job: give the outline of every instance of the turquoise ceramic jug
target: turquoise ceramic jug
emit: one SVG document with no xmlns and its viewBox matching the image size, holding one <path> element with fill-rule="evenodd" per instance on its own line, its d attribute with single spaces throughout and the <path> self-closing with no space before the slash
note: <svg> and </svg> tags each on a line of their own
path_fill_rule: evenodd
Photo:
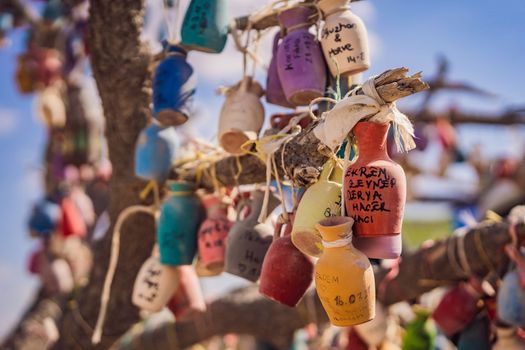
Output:
<svg viewBox="0 0 525 350">
<path fill-rule="evenodd" d="M 170 172 L 172 164 L 175 159 L 177 150 L 179 145 L 179 141 L 175 129 L 171 127 L 164 128 L 156 123 L 152 123 L 141 132 L 138 139 L 135 150 L 135 172 L 137 176 L 149 180 L 154 180 L 161 182 L 166 180 Z"/>
<path fill-rule="evenodd" d="M 170 181 L 168 184 L 169 194 L 167 199 L 162 203 L 159 221 L 157 228 L 157 241 L 159 245 L 160 253 L 160 263 L 174 266 L 181 265 L 191 265 L 197 250 L 197 232 L 204 215 L 203 207 L 194 192 L 194 186 L 190 184 L 181 182 Z"/>
<path fill-rule="evenodd" d="M 191 49 L 211 53 L 220 53 L 223 49 L 227 40 L 228 30 L 228 21 L 226 9 L 226 0 L 192 0 L 185 15 L 182 27 L 182 45 Z"/>
<path fill-rule="evenodd" d="M 196 86 L 196 77 L 193 69 L 186 59 L 187 53 L 180 45 L 171 44 L 165 41 L 163 44 L 166 57 L 163 58 L 156 68 L 153 80 L 153 115 L 162 125 L 169 126 L 179 125 L 187 121 L 191 112 Z"/>
</svg>

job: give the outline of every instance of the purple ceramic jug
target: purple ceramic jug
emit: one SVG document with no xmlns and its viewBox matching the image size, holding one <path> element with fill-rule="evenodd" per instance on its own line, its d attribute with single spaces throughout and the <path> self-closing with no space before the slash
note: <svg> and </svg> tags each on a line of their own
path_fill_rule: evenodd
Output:
<svg viewBox="0 0 525 350">
<path fill-rule="evenodd" d="M 286 28 L 288 32 L 279 46 L 277 50 L 277 65 L 279 78 L 283 88 L 286 98 L 292 105 L 297 106 L 307 105 L 315 98 L 323 96 L 325 90 L 326 80 L 326 68 L 320 46 L 314 35 L 308 32 L 308 22 L 309 16 L 313 14 L 313 9 L 308 7 L 298 6 L 281 12 L 278 16 L 281 27 Z"/>
<path fill-rule="evenodd" d="M 277 51 L 281 34 L 279 31 L 274 38 L 272 54 L 272 58 L 270 62 L 267 74 L 266 93 L 266 98 L 267 102 L 273 104 L 285 107 L 294 108 L 286 98 L 279 77 L 278 73 L 277 56 Z"/>
</svg>

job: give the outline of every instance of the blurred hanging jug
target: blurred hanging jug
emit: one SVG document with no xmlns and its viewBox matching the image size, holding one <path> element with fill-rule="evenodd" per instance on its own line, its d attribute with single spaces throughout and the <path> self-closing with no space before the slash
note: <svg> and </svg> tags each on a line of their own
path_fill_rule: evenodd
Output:
<svg viewBox="0 0 525 350">
<path fill-rule="evenodd" d="M 191 317 L 195 313 L 206 311 L 206 306 L 198 278 L 193 267 L 191 266 L 180 266 L 175 269 L 177 269 L 179 274 L 179 284 L 175 293 L 168 304 L 168 307 L 172 312 L 177 320 L 187 317 Z"/>
<path fill-rule="evenodd" d="M 373 270 L 367 257 L 362 253 L 353 247 L 351 242 L 353 218 L 337 216 L 325 219 L 319 222 L 316 227 L 322 235 L 324 250 L 315 267 L 315 274 L 316 288 L 322 304 L 329 317 L 331 323 L 336 326 L 346 327 L 366 322 L 374 318 L 375 314 L 375 283 Z"/>
<path fill-rule="evenodd" d="M 50 199 L 44 198 L 35 204 L 32 210 L 28 224 L 30 232 L 33 236 L 38 236 L 49 237 L 54 232 L 61 220 L 61 209 L 59 205 Z"/>
<path fill-rule="evenodd" d="M 133 289 L 132 300 L 133 304 L 143 310 L 151 312 L 158 312 L 168 303 L 176 290 L 179 283 L 179 272 L 176 267 L 169 266 L 161 264 L 158 255 L 158 247 L 156 252 L 144 262 L 136 277 Z"/>
<path fill-rule="evenodd" d="M 194 193 L 195 187 L 188 183 L 168 181 L 168 196 L 163 203 L 160 210 L 160 216 L 157 231 L 157 241 L 159 245 L 161 263 L 174 266 L 181 265 L 192 265 L 197 249 L 197 232 L 203 216 L 203 209 L 198 198 Z"/>
<path fill-rule="evenodd" d="M 202 198 L 203 205 L 207 212 L 207 216 L 199 228 L 198 237 L 198 246 L 200 261 L 203 267 L 208 270 L 213 271 L 222 270 L 224 266 L 226 244 L 226 240 L 228 233 L 231 228 L 232 224 L 227 217 L 227 206 L 216 195 L 210 194 Z"/>
<path fill-rule="evenodd" d="M 295 307 L 311 284 L 313 276 L 313 265 L 312 261 L 297 249 L 293 244 L 291 240 L 291 223 L 286 224 L 286 228 L 283 236 L 279 237 L 282 226 L 282 224 L 277 223 L 275 233 L 278 238 L 273 241 L 264 259 L 260 279 L 259 292 L 270 299 L 291 307 Z"/>
<path fill-rule="evenodd" d="M 342 76 L 351 75 L 355 75 L 368 69 L 370 65 L 370 58 L 367 32 L 362 20 L 350 10 L 349 6 L 350 0 L 320 0 L 318 5 L 324 17 L 324 24 L 321 34 L 320 40 L 325 59 L 332 75 L 335 77 L 338 73 Z"/>
<path fill-rule="evenodd" d="M 282 28 L 287 28 L 287 33 L 284 38 L 277 51 L 277 59 L 278 73 L 281 84 L 287 99 L 293 106 L 302 106 L 307 105 L 315 98 L 323 96 L 325 90 L 326 80 L 326 69 L 320 46 L 314 35 L 309 32 L 310 22 L 310 18 L 315 12 L 312 7 L 298 6 L 285 10 L 278 14 L 278 19 Z"/>
<path fill-rule="evenodd" d="M 181 46 L 164 42 L 165 56 L 156 68 L 153 80 L 153 115 L 163 126 L 175 126 L 185 123 L 190 115 L 196 87 L 196 79 L 193 68 L 189 64 L 186 59 L 187 53 Z"/>
<path fill-rule="evenodd" d="M 406 178 L 402 167 L 390 159 L 387 150 L 387 136 L 390 126 L 387 122 L 383 124 L 372 122 L 359 122 L 353 129 L 358 144 L 358 157 L 355 163 L 351 164 L 345 171 L 344 189 L 344 197 L 346 214 L 353 217 L 355 221 L 355 247 L 365 253 L 369 258 L 386 259 L 396 259 L 401 253 L 401 232 L 406 196 Z"/>
<path fill-rule="evenodd" d="M 262 263 L 272 241 L 273 228 L 267 223 L 258 223 L 258 217 L 263 206 L 264 192 L 260 191 L 252 191 L 252 199 L 248 201 L 244 200 L 240 201 L 237 206 L 238 217 L 245 207 L 249 208 L 249 214 L 243 221 L 239 220 L 233 225 L 227 238 L 225 271 L 253 282 L 258 281 L 261 271 Z M 280 202 L 271 194 L 268 206 L 268 213 L 274 210 Z"/>
<path fill-rule="evenodd" d="M 135 151 L 135 174 L 139 177 L 149 180 L 154 180 L 160 183 L 166 180 L 170 173 L 179 145 L 179 140 L 176 132 L 173 127 L 163 127 L 158 124 L 153 122 L 141 132 L 137 140 Z"/>
<path fill-rule="evenodd" d="M 220 111 L 219 128 L 219 144 L 228 152 L 234 154 L 242 153 L 241 147 L 247 140 L 256 140 L 264 121 L 264 108 L 259 98 L 264 94 L 261 85 L 248 76 L 246 76 L 236 85 L 226 91 L 226 99 Z"/>
<path fill-rule="evenodd" d="M 211 53 L 220 53 L 223 49 L 227 39 L 228 31 L 227 0 L 191 0 L 183 21 L 181 33 L 182 39 L 182 45 L 191 49 Z"/>
<path fill-rule="evenodd" d="M 491 339 L 491 331 L 490 322 L 485 312 L 484 313 L 475 318 L 460 334 L 458 343 L 457 348 L 459 350 L 489 350 L 492 348 Z"/>
<path fill-rule="evenodd" d="M 324 165 L 320 175 L 319 180 L 308 188 L 300 200 L 295 217 L 291 238 L 295 246 L 303 253 L 312 256 L 319 256 L 322 251 L 321 237 L 315 226 L 320 220 L 341 214 L 341 192 L 342 170 L 332 159 L 327 161 Z"/>
<path fill-rule="evenodd" d="M 279 78 L 278 72 L 277 55 L 277 51 L 281 37 L 281 33 L 278 32 L 274 38 L 272 56 L 268 69 L 267 75 L 266 92 L 266 102 L 284 107 L 293 108 L 293 105 L 286 99 L 281 82 Z"/>
</svg>

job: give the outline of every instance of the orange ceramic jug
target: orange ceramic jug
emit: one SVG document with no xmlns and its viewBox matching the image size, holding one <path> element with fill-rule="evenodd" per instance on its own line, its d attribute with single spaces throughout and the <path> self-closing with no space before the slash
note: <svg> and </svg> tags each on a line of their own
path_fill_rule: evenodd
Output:
<svg viewBox="0 0 525 350">
<path fill-rule="evenodd" d="M 270 299 L 291 307 L 295 307 L 310 285 L 313 277 L 313 265 L 310 259 L 298 250 L 291 241 L 291 224 L 287 224 L 285 232 L 283 236 L 274 240 L 271 245 L 264 259 L 261 272 L 260 281 L 259 292 Z M 277 224 L 275 237 L 279 237 L 282 226 L 281 224 Z"/>
<path fill-rule="evenodd" d="M 315 278 L 317 291 L 323 306 L 329 317 L 331 323 L 336 326 L 345 327 L 367 322 L 375 317 L 375 283 L 373 270 L 366 256 L 351 245 L 353 219 L 348 217 L 330 217 L 319 222 L 316 227 L 322 235 L 324 250 L 315 267 Z"/>
</svg>

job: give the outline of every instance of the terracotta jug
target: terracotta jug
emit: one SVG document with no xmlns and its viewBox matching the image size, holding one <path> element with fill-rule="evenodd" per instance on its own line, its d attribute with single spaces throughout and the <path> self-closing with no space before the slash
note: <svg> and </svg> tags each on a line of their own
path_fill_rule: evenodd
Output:
<svg viewBox="0 0 525 350">
<path fill-rule="evenodd" d="M 175 293 L 168 304 L 168 307 L 172 312 L 177 320 L 189 317 L 195 313 L 206 311 L 206 306 L 198 278 L 192 266 L 180 266 L 176 268 L 179 273 L 179 284 Z"/>
<path fill-rule="evenodd" d="M 313 276 L 313 264 L 311 260 L 297 249 L 293 244 L 291 240 L 291 224 L 286 224 L 286 229 L 283 236 L 279 237 L 282 226 L 280 223 L 276 225 L 275 239 L 268 250 L 263 262 L 260 279 L 259 292 L 270 299 L 291 307 L 295 307 L 311 284 Z"/>
<path fill-rule="evenodd" d="M 166 56 L 158 65 L 155 71 L 153 82 L 153 115 L 162 125 L 169 126 L 179 125 L 186 122 L 191 112 L 192 105 L 196 87 L 196 78 L 193 69 L 186 59 L 187 53 L 181 46 L 164 42 Z"/>
<path fill-rule="evenodd" d="M 478 305 L 478 301 L 482 294 L 480 287 L 470 283 L 462 283 L 447 292 L 434 311 L 432 316 L 440 330 L 446 335 L 450 337 L 466 328 L 469 323 L 473 321 L 479 310 Z"/>
<path fill-rule="evenodd" d="M 205 195 L 202 199 L 203 205 L 207 212 L 207 217 L 201 225 L 198 234 L 198 247 L 200 260 L 204 268 L 213 271 L 222 270 L 224 266 L 226 243 L 226 238 L 230 229 L 233 224 L 227 219 L 227 207 L 216 195 Z"/>
<path fill-rule="evenodd" d="M 518 336 L 516 327 L 502 328 L 504 327 L 498 327 L 496 330 L 497 339 L 492 348 L 492 350 L 525 350 L 525 340 L 519 336 Z"/>
<path fill-rule="evenodd" d="M 153 122 L 143 130 L 138 137 L 135 152 L 135 174 L 139 177 L 149 180 L 154 180 L 160 183 L 167 179 L 171 171 L 172 165 L 175 160 L 179 144 L 179 139 L 174 127 L 163 127 L 158 124 Z"/>
<path fill-rule="evenodd" d="M 168 265 L 191 265 L 197 251 L 197 232 L 203 217 L 203 209 L 199 199 L 194 193 L 194 186 L 188 183 L 169 181 L 168 186 L 169 191 L 168 196 L 161 206 L 159 222 L 157 228 L 157 241 L 159 245 L 161 263 Z"/>
<path fill-rule="evenodd" d="M 479 316 L 464 329 L 460 334 L 458 343 L 457 348 L 459 350 L 490 350 L 492 346 L 490 338 L 491 333 L 490 326 L 490 322 L 486 314 Z"/>
<path fill-rule="evenodd" d="M 416 317 L 406 326 L 402 341 L 402 350 L 434 350 L 436 335 L 437 331 L 432 319 L 429 318 L 430 314 L 429 312 L 423 309 L 415 310 Z"/>
<path fill-rule="evenodd" d="M 351 245 L 353 219 L 348 217 L 335 216 L 320 221 L 316 226 L 323 238 L 324 250 L 315 267 L 315 278 L 317 292 L 332 324 L 341 327 L 345 327 L 367 322 L 375 317 L 375 283 L 373 270 L 366 256 Z"/>
<path fill-rule="evenodd" d="M 272 56 L 268 69 L 267 75 L 266 90 L 266 102 L 284 107 L 293 108 L 293 105 L 286 99 L 278 73 L 277 55 L 277 51 L 281 37 L 280 31 L 274 37 L 273 45 Z"/>
<path fill-rule="evenodd" d="M 243 152 L 241 147 L 247 140 L 256 140 L 264 121 L 264 108 L 259 98 L 263 95 L 263 90 L 261 86 L 249 76 L 245 76 L 239 83 L 226 92 L 226 99 L 220 111 L 219 128 L 219 142 L 222 148 L 228 152 L 234 154 L 238 154 Z"/>
<path fill-rule="evenodd" d="M 341 214 L 341 195 L 342 169 L 335 164 L 334 160 L 329 160 L 324 165 L 318 181 L 307 189 L 300 201 L 295 216 L 294 225 L 292 231 L 292 240 L 295 246 L 303 253 L 312 256 L 319 256 L 322 251 L 321 237 L 315 226 L 320 220 Z"/>
<path fill-rule="evenodd" d="M 41 236 L 47 237 L 51 235 L 57 227 L 60 222 L 62 213 L 59 205 L 50 199 L 44 198 L 35 204 L 32 210 L 28 223 L 29 229 L 32 235 Z"/>
<path fill-rule="evenodd" d="M 252 191 L 252 198 L 248 203 L 241 201 L 238 205 L 237 212 L 242 212 L 244 206 L 248 206 L 250 210 L 249 215 L 244 220 L 236 222 L 232 227 L 227 238 L 226 255 L 225 271 L 229 273 L 246 279 L 255 283 L 259 278 L 263 261 L 267 251 L 272 241 L 273 230 L 270 224 L 266 223 L 258 223 L 258 217 L 263 205 L 264 192 L 260 191 Z M 272 211 L 279 205 L 279 201 L 271 194 L 268 207 L 268 212 Z"/>
<path fill-rule="evenodd" d="M 520 284 L 520 279 L 516 270 L 511 271 L 506 273 L 497 294 L 497 314 L 498 318 L 508 324 L 519 327 L 525 327 L 525 289 Z"/>
<path fill-rule="evenodd" d="M 354 218 L 356 235 L 355 246 L 370 258 L 387 259 L 397 258 L 401 252 L 401 241 L 400 237 L 406 197 L 406 178 L 402 167 L 390 159 L 387 153 L 387 135 L 390 125 L 371 122 L 360 122 L 352 129 L 356 137 L 359 151 L 357 160 L 346 169 L 344 184 L 344 198 L 346 210 L 346 214 Z"/>
<path fill-rule="evenodd" d="M 85 223 L 81 214 L 79 210 L 74 203 L 69 197 L 64 197 L 61 202 L 62 220 L 61 218 L 60 231 L 61 235 L 65 237 L 73 236 L 80 237 L 84 237 L 87 233 L 87 229 Z"/>
<path fill-rule="evenodd" d="M 220 53 L 223 49 L 227 40 L 228 30 L 227 5 L 225 0 L 192 0 L 190 3 L 185 15 L 181 31 L 181 44 L 191 49 L 211 53 Z"/>
<path fill-rule="evenodd" d="M 308 31 L 309 23 L 308 25 L 309 17 L 316 12 L 311 8 L 303 6 L 297 6 L 279 13 L 278 18 L 281 27 L 287 28 L 287 33 L 277 51 L 277 65 L 279 78 L 287 100 L 294 106 L 301 106 L 308 105 L 315 98 L 323 96 L 326 84 L 326 68 L 320 46 L 314 35 Z"/>
<path fill-rule="evenodd" d="M 133 304 L 143 310 L 151 312 L 158 312 L 168 303 L 173 294 L 176 290 L 179 283 L 179 273 L 178 268 L 161 264 L 159 258 L 158 253 L 154 254 L 146 260 L 139 271 L 134 284 L 132 298 Z"/>
<path fill-rule="evenodd" d="M 370 57 L 367 32 L 362 20 L 349 9 L 350 0 L 320 0 L 318 6 L 322 12 L 325 20 L 320 39 L 321 45 L 324 55 L 332 76 L 337 76 L 338 71 L 341 76 L 358 74 L 368 69 L 370 65 Z"/>
</svg>

